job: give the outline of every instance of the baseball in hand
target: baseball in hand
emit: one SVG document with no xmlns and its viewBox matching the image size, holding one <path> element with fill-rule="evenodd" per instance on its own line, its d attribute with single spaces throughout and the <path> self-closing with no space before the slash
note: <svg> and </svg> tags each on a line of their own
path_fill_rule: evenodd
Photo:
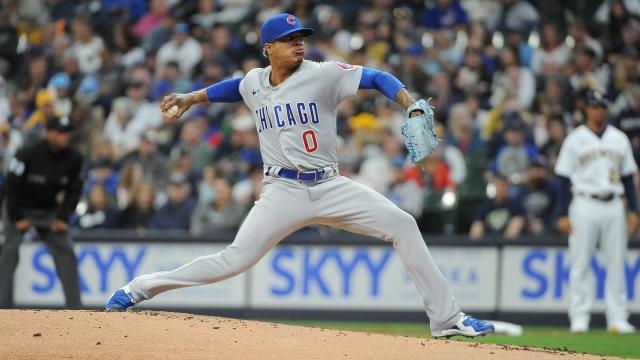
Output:
<svg viewBox="0 0 640 360">
<path fill-rule="evenodd" d="M 175 117 L 178 113 L 179 112 L 179 108 L 177 105 L 173 105 L 172 107 L 168 109 L 165 113 L 166 116 L 171 118 Z"/>
</svg>

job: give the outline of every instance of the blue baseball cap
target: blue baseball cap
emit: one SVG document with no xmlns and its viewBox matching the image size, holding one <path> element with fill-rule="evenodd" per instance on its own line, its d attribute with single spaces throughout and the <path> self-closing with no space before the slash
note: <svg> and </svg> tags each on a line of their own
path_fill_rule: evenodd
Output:
<svg viewBox="0 0 640 360">
<path fill-rule="evenodd" d="M 312 35 L 315 31 L 310 28 L 303 28 L 301 25 L 299 20 L 293 15 L 286 13 L 282 13 L 282 14 L 272 17 L 263 24 L 261 28 L 261 38 L 262 46 L 273 41 L 286 36 L 292 33 L 300 31 L 305 37 Z"/>
</svg>

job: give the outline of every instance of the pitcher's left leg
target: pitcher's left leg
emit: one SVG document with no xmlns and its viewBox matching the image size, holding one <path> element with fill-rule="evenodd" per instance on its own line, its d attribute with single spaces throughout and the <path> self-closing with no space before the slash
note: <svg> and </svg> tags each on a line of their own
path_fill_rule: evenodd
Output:
<svg viewBox="0 0 640 360">
<path fill-rule="evenodd" d="M 460 310 L 444 277 L 436 265 L 424 241 L 414 218 L 409 214 L 401 210 L 385 197 L 371 189 L 343 177 L 318 185 L 325 188 L 316 201 L 317 213 L 322 223 L 357 233 L 373 236 L 393 243 L 394 248 L 402 260 L 421 296 L 428 316 L 431 322 L 432 332 L 452 328 L 463 320 L 464 315 Z"/>
</svg>

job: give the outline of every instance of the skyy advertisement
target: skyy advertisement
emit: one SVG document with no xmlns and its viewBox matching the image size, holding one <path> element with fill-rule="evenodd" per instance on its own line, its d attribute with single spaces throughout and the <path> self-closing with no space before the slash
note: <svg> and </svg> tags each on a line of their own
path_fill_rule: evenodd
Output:
<svg viewBox="0 0 640 360">
<path fill-rule="evenodd" d="M 364 246 L 282 245 L 273 249 L 248 272 L 219 283 L 170 291 L 144 303 L 145 307 L 187 308 L 272 309 L 392 311 L 424 311 L 422 300 L 400 258 L 390 246 Z M 569 262 L 567 249 L 562 247 L 507 246 L 503 247 L 435 246 L 429 248 L 461 307 L 468 311 L 566 312 L 568 301 Z M 83 305 L 90 307 L 101 307 L 112 292 L 136 276 L 152 272 L 173 270 L 197 257 L 221 251 L 225 246 L 220 244 L 185 243 L 76 243 Z M 21 259 L 16 272 L 14 298 L 17 306 L 60 306 L 64 304 L 62 289 L 51 257 L 42 243 L 26 243 L 21 248 Z M 640 313 L 640 281 L 640 251 L 631 248 L 626 255 L 625 271 L 630 311 Z M 607 280 L 603 259 L 598 255 L 591 260 L 591 278 L 594 284 L 594 310 L 604 310 L 604 291 Z"/>
</svg>

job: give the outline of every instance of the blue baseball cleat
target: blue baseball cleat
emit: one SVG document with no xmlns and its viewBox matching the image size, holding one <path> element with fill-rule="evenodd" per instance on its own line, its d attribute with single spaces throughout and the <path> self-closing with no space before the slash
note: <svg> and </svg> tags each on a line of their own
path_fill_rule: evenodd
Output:
<svg viewBox="0 0 640 360">
<path fill-rule="evenodd" d="M 432 330 L 431 333 L 434 338 L 445 337 L 449 337 L 459 335 L 469 337 L 483 336 L 489 334 L 494 333 L 495 329 L 494 325 L 489 322 L 476 319 L 464 313 L 461 318 L 452 328 L 441 330 Z"/>
<path fill-rule="evenodd" d="M 106 311 L 126 311 L 135 304 L 135 302 L 131 293 L 128 289 L 128 287 L 124 287 L 117 290 L 113 293 L 107 302 L 106 307 Z"/>
</svg>

